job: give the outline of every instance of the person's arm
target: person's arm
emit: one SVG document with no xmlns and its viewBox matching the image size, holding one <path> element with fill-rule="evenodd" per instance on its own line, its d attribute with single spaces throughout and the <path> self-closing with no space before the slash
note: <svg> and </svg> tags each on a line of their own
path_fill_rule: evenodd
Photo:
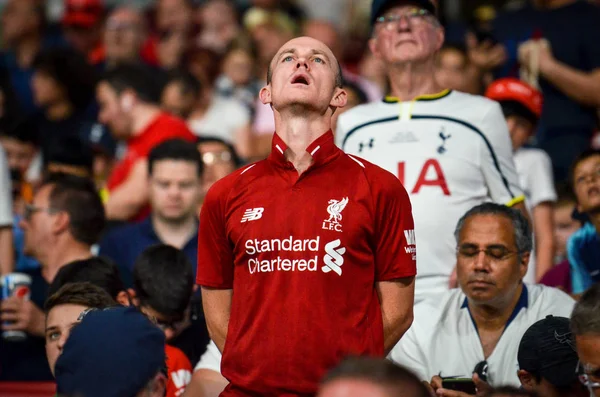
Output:
<svg viewBox="0 0 600 397">
<path fill-rule="evenodd" d="M 529 203 L 532 208 L 533 231 L 534 231 L 536 254 L 535 267 L 535 281 L 539 283 L 546 272 L 553 267 L 555 258 L 553 214 L 553 204 L 557 199 L 552 170 L 552 163 L 550 157 L 544 152 L 540 150 L 528 150 L 520 153 L 529 156 L 529 161 L 525 163 L 527 170 L 523 170 L 529 192 Z"/>
<path fill-rule="evenodd" d="M 389 353 L 404 334 L 411 326 L 413 319 L 414 285 L 414 277 L 409 277 L 391 281 L 384 281 L 376 283 L 376 287 L 380 302 L 383 322 L 384 340 L 384 346 L 386 354 Z"/>
<path fill-rule="evenodd" d="M 0 227 L 0 276 L 6 274 L 13 272 L 14 268 L 14 255 L 13 234 L 12 227 L 9 225 L 4 227 Z"/>
<path fill-rule="evenodd" d="M 508 206 L 521 211 L 529 221 L 530 219 L 525 203 L 525 196 L 520 185 L 513 157 L 512 145 L 507 124 L 500 107 L 498 103 L 492 103 L 487 113 L 483 115 L 479 128 L 486 142 L 482 142 L 480 155 L 482 171 L 490 197 L 494 202 Z"/>
<path fill-rule="evenodd" d="M 600 69 L 596 69 L 590 72 L 585 72 L 578 70 L 553 58 L 544 64 L 540 63 L 540 73 L 561 92 L 580 104 L 595 108 L 600 107 Z"/>
<path fill-rule="evenodd" d="M 135 216 L 142 207 L 148 203 L 148 180 L 147 159 L 140 159 L 134 165 L 126 181 L 110 193 L 108 200 L 105 204 L 106 216 L 108 220 L 127 220 Z"/>
<path fill-rule="evenodd" d="M 536 52 L 538 57 L 539 73 L 560 91 L 578 103 L 591 107 L 600 107 L 600 68 L 596 68 L 588 72 L 579 70 L 556 59 L 552 53 L 552 49 L 548 46 L 540 45 L 533 41 L 529 41 L 522 44 L 520 55 L 520 62 L 523 66 L 528 67 Z"/>
<path fill-rule="evenodd" d="M 427 302 L 423 302 L 416 305 L 414 309 L 414 320 L 412 325 L 392 349 L 388 355 L 387 358 L 404 367 L 410 368 L 421 381 L 428 382 L 431 377 L 429 370 L 429 359 L 423 348 L 428 345 L 431 334 L 435 329 L 435 324 L 432 320 L 435 316 L 434 312 L 437 308 L 431 308 Z"/>
<path fill-rule="evenodd" d="M 230 317 L 232 297 L 233 290 L 229 289 L 225 290 L 205 287 L 202 287 L 202 302 L 208 331 L 211 338 L 214 341 L 220 352 L 223 352 L 227 335 L 228 326 Z"/>
<path fill-rule="evenodd" d="M 182 397 L 218 397 L 228 384 L 229 382 L 221 375 L 220 371 L 222 355 L 213 341 L 210 341 L 205 352 L 201 357 L 195 368 L 191 381 Z"/>
<path fill-rule="evenodd" d="M 191 381 L 182 397 L 218 397 L 223 391 L 229 383 L 219 372 L 207 369 L 199 369 L 194 372 Z"/>
<path fill-rule="evenodd" d="M 371 185 L 375 206 L 374 211 L 375 229 L 375 285 L 379 298 L 383 322 L 384 346 L 387 355 L 410 326 L 413 320 L 414 290 L 414 278 L 416 274 L 416 245 L 411 203 L 408 194 L 398 179 L 390 173 L 378 169 L 372 174 Z"/>
<path fill-rule="evenodd" d="M 553 207 L 551 202 L 544 202 L 535 206 L 532 211 L 533 215 L 533 222 L 536 247 L 536 282 L 539 282 L 547 271 L 551 269 L 554 263 L 554 238 L 553 215 Z"/>
<path fill-rule="evenodd" d="M 227 235 L 226 216 L 226 203 L 230 190 L 230 179 L 226 178 L 217 182 L 211 187 L 206 196 L 201 210 L 198 235 L 198 254 L 196 283 L 201 286 L 203 308 L 208 331 L 210 336 L 221 352 L 224 350 L 231 310 L 233 290 L 234 266 L 234 248 Z"/>
</svg>

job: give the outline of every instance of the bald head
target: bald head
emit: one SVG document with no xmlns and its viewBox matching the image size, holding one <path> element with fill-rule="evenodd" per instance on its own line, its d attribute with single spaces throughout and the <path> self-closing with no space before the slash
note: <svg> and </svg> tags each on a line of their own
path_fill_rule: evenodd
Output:
<svg viewBox="0 0 600 397">
<path fill-rule="evenodd" d="M 278 62 L 283 54 L 294 53 L 296 50 L 295 46 L 302 45 L 309 45 L 313 48 L 313 52 L 323 54 L 329 61 L 329 65 L 335 65 L 335 86 L 341 88 L 343 85 L 343 78 L 341 66 L 339 62 L 330 48 L 322 42 L 310 37 L 303 36 L 303 37 L 294 38 L 283 45 L 277 52 L 269 64 L 267 72 L 267 84 L 271 84 L 273 68 L 276 62 Z"/>
</svg>

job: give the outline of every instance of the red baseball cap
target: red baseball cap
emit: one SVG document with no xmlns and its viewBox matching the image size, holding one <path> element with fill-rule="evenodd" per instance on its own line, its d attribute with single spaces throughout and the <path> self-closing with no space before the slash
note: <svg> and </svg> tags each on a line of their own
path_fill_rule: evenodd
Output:
<svg viewBox="0 0 600 397">
<path fill-rule="evenodd" d="M 536 118 L 540 118 L 542 111 L 543 98 L 542 93 L 519 79 L 513 78 L 502 78 L 491 83 L 486 91 L 485 96 L 490 99 L 500 102 L 516 102 L 523 106 L 533 114 Z"/>
<path fill-rule="evenodd" d="M 103 15 L 104 7 L 101 0 L 65 0 L 65 9 L 62 22 L 64 25 L 71 26 L 91 27 L 100 21 Z"/>
</svg>

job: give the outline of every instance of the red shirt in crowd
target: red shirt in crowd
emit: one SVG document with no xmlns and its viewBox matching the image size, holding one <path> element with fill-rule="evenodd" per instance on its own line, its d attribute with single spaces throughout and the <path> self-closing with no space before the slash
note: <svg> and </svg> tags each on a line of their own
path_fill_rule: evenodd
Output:
<svg viewBox="0 0 600 397">
<path fill-rule="evenodd" d="M 169 345 L 165 345 L 165 351 L 167 359 L 167 367 L 168 377 L 166 391 L 166 397 L 179 397 L 184 391 L 186 387 L 191 381 L 192 367 L 190 361 L 180 349 Z"/>
<path fill-rule="evenodd" d="M 107 182 L 107 187 L 110 193 L 126 181 L 134 165 L 138 160 L 147 158 L 151 150 L 159 144 L 167 140 L 175 138 L 179 138 L 187 140 L 191 142 L 195 142 L 196 138 L 186 125 L 184 121 L 167 113 L 161 112 L 141 133 L 131 138 L 127 143 L 127 151 L 124 158 L 115 166 Z M 143 219 L 149 212 L 149 208 L 145 206 L 132 220 L 138 220 Z"/>
<path fill-rule="evenodd" d="M 344 153 L 335 146 L 332 133 L 328 132 L 313 142 L 306 150 L 313 156 L 313 163 L 301 176 L 284 156 L 287 145 L 275 133 L 269 158 L 241 169 L 216 183 L 208 193 L 201 211 L 199 233 L 197 283 L 203 286 L 234 290 L 226 344 L 223 352 L 222 375 L 231 382 L 222 396 L 314 394 L 323 375 L 349 354 L 384 356 L 383 326 L 379 301 L 375 287 L 376 282 L 414 276 L 416 272 L 414 236 L 411 206 L 407 193 L 396 177 L 375 165 Z"/>
</svg>

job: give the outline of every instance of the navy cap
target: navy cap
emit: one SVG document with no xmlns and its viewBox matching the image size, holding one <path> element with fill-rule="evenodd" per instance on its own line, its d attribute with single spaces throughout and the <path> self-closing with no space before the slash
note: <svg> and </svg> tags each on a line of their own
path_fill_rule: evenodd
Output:
<svg viewBox="0 0 600 397">
<path fill-rule="evenodd" d="M 150 382 L 155 375 L 166 368 L 165 343 L 164 333 L 145 316 L 133 307 L 119 307 L 102 310 L 93 310 L 86 314 L 78 325 L 73 328 L 61 354 L 56 362 L 55 373 L 58 394 L 81 395 L 87 397 L 134 396 Z"/>
<path fill-rule="evenodd" d="M 578 363 L 578 356 L 574 348 L 574 342 L 569 318 L 548 316 L 546 318 L 537 322 L 530 326 L 521 339 L 517 355 L 519 368 L 545 379 L 554 386 L 559 387 L 568 386 L 578 381 L 578 375 L 576 371 Z"/>
<path fill-rule="evenodd" d="M 415 4 L 430 12 L 431 14 L 436 15 L 436 7 L 434 3 L 430 0 L 373 0 L 371 8 L 371 24 L 374 25 L 377 18 L 384 12 L 389 8 L 395 5 L 400 5 L 404 3 Z"/>
</svg>

